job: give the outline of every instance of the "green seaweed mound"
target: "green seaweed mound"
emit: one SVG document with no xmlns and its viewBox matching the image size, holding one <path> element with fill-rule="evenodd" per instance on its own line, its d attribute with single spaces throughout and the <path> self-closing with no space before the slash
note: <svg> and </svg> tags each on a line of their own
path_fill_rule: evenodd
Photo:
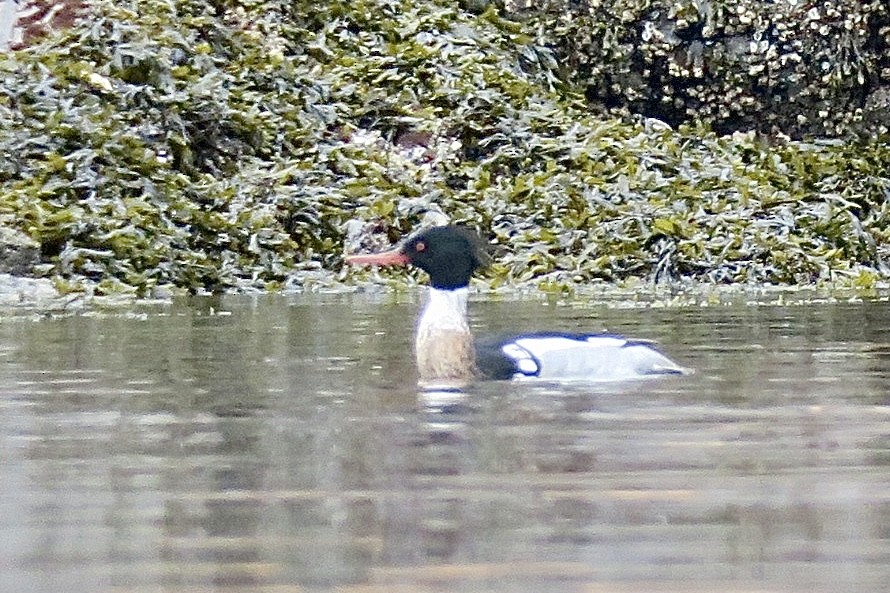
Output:
<svg viewBox="0 0 890 593">
<path fill-rule="evenodd" d="M 547 287 L 642 278 L 671 281 L 684 277 L 712 282 L 849 282 L 870 285 L 886 273 L 890 147 L 880 141 L 822 142 L 763 141 L 751 132 L 721 137 L 700 126 L 672 128 L 655 119 L 620 119 L 593 114 L 580 94 L 559 75 L 559 61 L 532 21 L 509 20 L 493 6 L 472 12 L 446 1 L 360 0 L 349 3 L 258 1 L 236 3 L 96 0 L 79 25 L 0 59 L 0 224 L 20 230 L 39 242 L 42 260 L 34 274 L 52 276 L 63 289 L 150 293 L 156 286 L 178 286 L 194 291 L 275 289 L 331 280 L 345 250 L 390 242 L 419 225 L 449 220 L 471 224 L 504 249 L 489 274 L 494 283 L 532 282 Z"/>
</svg>

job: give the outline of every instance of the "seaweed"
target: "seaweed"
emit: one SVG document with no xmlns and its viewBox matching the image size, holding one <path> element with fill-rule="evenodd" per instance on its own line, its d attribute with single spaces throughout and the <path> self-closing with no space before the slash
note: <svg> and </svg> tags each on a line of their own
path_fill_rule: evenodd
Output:
<svg viewBox="0 0 890 593">
<path fill-rule="evenodd" d="M 563 77 L 559 56 L 532 19 L 513 18 L 494 4 L 466 8 L 447 1 L 361 0 L 347 4 L 270 1 L 231 4 L 95 0 L 88 19 L 0 58 L 0 154 L 0 223 L 21 230 L 40 244 L 42 262 L 33 273 L 54 278 L 61 289 L 149 294 L 158 287 L 175 286 L 194 292 L 295 289 L 336 282 L 344 250 L 383 246 L 422 225 L 453 221 L 471 225 L 500 248 L 499 262 L 488 271 L 491 285 L 529 283 L 551 291 L 596 283 L 676 282 L 874 285 L 886 277 L 890 147 L 879 137 L 807 142 L 746 132 L 719 134 L 701 121 L 672 126 L 652 117 L 609 115 L 589 108 L 582 88 Z M 349 281 L 367 277 L 367 271 L 347 271 Z"/>
</svg>

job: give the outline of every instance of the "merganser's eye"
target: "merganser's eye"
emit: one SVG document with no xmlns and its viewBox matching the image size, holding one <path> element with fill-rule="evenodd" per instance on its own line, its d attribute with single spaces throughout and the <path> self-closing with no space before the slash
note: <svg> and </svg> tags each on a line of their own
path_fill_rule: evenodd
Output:
<svg viewBox="0 0 890 593">
<path fill-rule="evenodd" d="M 414 248 L 416 252 L 421 252 L 425 251 L 427 247 L 425 243 L 422 241 L 420 241 L 416 243 Z"/>
</svg>

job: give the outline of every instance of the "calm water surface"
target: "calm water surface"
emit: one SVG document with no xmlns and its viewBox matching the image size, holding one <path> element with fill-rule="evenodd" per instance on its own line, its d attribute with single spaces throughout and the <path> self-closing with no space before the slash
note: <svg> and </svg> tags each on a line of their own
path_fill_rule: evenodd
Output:
<svg viewBox="0 0 890 593">
<path fill-rule="evenodd" d="M 131 311 L 37 319 L 7 315 L 0 323 L 0 592 L 158 592 L 337 591 L 345 593 L 488 591 L 534 592 L 713 591 L 879 592 L 890 582 L 890 309 L 888 303 L 626 309 L 599 303 L 494 302 L 479 298 L 472 305 L 476 332 L 516 329 L 602 329 L 656 339 L 679 362 L 697 369 L 694 376 L 622 385 L 479 384 L 460 397 L 417 393 L 411 350 L 415 303 L 376 295 L 195 299 Z"/>
</svg>

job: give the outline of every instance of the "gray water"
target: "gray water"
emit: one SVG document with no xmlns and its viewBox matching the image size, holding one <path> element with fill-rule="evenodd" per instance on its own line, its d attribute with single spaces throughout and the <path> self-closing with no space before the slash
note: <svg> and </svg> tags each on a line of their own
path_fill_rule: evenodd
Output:
<svg viewBox="0 0 890 593">
<path fill-rule="evenodd" d="M 417 393 L 412 357 L 413 297 L 341 296 L 188 299 L 171 305 L 66 315 L 7 315 L 0 323 L 0 592 L 155 592 L 338 591 L 344 593 L 486 591 L 551 592 L 650 591 L 888 591 L 890 566 L 890 307 L 888 303 L 642 308 L 611 307 L 602 302 L 490 301 L 480 298 L 471 304 L 476 332 L 531 329 L 601 329 L 655 339 L 680 363 L 697 369 L 695 375 L 622 385 L 478 384 L 462 395 Z"/>
</svg>

